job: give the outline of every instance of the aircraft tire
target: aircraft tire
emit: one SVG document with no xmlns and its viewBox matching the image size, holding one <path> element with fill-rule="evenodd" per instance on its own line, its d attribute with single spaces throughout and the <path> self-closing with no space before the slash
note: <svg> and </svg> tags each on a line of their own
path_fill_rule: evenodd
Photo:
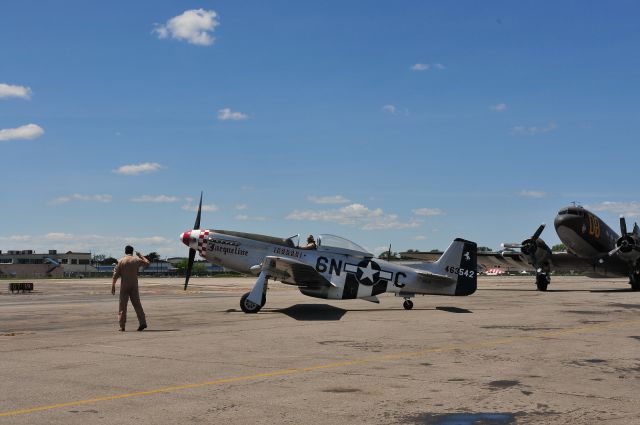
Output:
<svg viewBox="0 0 640 425">
<path fill-rule="evenodd" d="M 542 274 L 536 277 L 536 284 L 538 291 L 547 291 L 547 288 L 549 284 L 549 280 L 547 276 Z"/>
<path fill-rule="evenodd" d="M 413 302 L 410 300 L 405 300 L 403 303 L 403 305 L 404 309 L 409 310 L 411 310 L 413 307 Z"/>
<path fill-rule="evenodd" d="M 634 274 L 631 275 L 630 282 L 629 282 L 633 291 L 640 291 L 640 275 L 634 273 Z"/>
<path fill-rule="evenodd" d="M 247 299 L 251 292 L 247 292 L 241 297 L 240 301 L 240 305 L 241 309 L 244 313 L 251 314 L 259 312 L 262 307 L 266 302 L 266 296 L 263 295 L 263 301 L 261 305 L 255 304 Z"/>
</svg>

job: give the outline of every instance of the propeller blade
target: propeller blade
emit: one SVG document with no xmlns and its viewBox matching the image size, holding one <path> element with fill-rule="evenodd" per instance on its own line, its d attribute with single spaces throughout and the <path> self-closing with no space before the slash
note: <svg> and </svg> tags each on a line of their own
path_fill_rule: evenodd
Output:
<svg viewBox="0 0 640 425">
<path fill-rule="evenodd" d="M 531 238 L 533 241 L 537 240 L 543 231 L 546 225 L 545 223 L 542 223 Z"/>
<path fill-rule="evenodd" d="M 608 253 L 609 256 L 613 256 L 615 254 L 623 247 L 621 246 L 619 246 L 615 248 Z"/>
<path fill-rule="evenodd" d="M 627 230 L 626 221 L 624 217 L 624 216 L 621 215 L 620 218 L 620 222 L 621 236 L 625 236 L 627 234 Z"/>
<path fill-rule="evenodd" d="M 202 204 L 203 192 L 201 192 L 200 200 L 195 223 L 194 226 L 194 230 L 199 230 L 200 228 L 201 212 L 202 208 Z"/>
<path fill-rule="evenodd" d="M 189 255 L 186 273 L 186 276 L 184 288 L 186 292 L 187 288 L 191 274 L 196 252 L 196 250 L 191 248 L 189 251 Z"/>
<path fill-rule="evenodd" d="M 522 244 L 516 243 L 501 243 L 502 247 L 508 249 L 518 249 L 522 248 Z"/>
</svg>

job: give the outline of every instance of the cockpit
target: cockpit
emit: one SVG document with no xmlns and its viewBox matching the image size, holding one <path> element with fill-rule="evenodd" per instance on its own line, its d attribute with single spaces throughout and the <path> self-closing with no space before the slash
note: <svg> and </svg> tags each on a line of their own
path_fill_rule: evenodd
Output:
<svg viewBox="0 0 640 425">
<path fill-rule="evenodd" d="M 585 211 L 583 207 L 579 206 L 570 206 L 559 210 L 558 214 L 559 216 L 564 215 L 571 215 L 575 216 L 584 217 L 585 215 Z"/>
<path fill-rule="evenodd" d="M 374 256 L 365 249 L 359 245 L 349 240 L 335 235 L 327 234 L 320 234 L 317 238 L 317 249 L 326 251 L 339 252 L 347 254 L 369 257 Z"/>
</svg>

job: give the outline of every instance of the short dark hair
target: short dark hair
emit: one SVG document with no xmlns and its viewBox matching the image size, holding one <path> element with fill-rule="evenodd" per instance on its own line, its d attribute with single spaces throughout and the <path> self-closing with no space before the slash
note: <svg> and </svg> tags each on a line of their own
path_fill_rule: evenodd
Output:
<svg viewBox="0 0 640 425">
<path fill-rule="evenodd" d="M 125 254 L 133 254 L 134 250 L 134 248 L 132 246 L 128 245 L 125 248 Z"/>
</svg>

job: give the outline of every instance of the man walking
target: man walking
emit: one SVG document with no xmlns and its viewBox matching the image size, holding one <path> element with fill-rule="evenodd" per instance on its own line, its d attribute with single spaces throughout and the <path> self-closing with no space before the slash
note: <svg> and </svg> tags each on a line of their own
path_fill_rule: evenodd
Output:
<svg viewBox="0 0 640 425">
<path fill-rule="evenodd" d="M 138 270 L 141 266 L 146 267 L 150 264 L 149 260 L 136 251 L 136 256 L 133 255 L 134 250 L 132 246 L 127 245 L 125 248 L 125 256 L 120 259 L 114 270 L 111 292 L 115 296 L 115 286 L 118 278 L 121 278 L 120 294 L 119 299 L 119 317 L 120 331 L 125 332 L 125 327 L 128 302 L 130 298 L 139 322 L 138 332 L 144 330 L 147 326 L 144 311 L 140 301 L 138 283 Z"/>
</svg>

